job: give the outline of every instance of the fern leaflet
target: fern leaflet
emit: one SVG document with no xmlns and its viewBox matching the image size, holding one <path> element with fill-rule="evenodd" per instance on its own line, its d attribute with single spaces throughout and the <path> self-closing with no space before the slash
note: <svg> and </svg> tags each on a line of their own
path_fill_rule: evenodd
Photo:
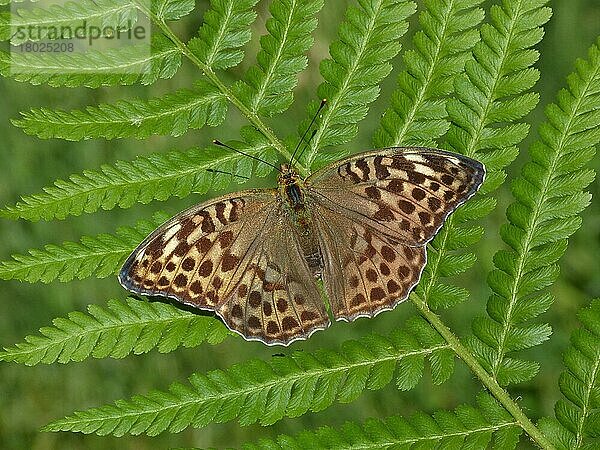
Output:
<svg viewBox="0 0 600 450">
<path fill-rule="evenodd" d="M 152 11 L 160 21 L 172 21 L 177 20 L 192 12 L 195 6 L 195 0 L 152 0 Z"/>
<path fill-rule="evenodd" d="M 515 121 L 524 116 L 537 104 L 538 94 L 524 92 L 538 80 L 538 71 L 530 67 L 537 59 L 538 53 L 530 48 L 540 40 L 543 34 L 542 25 L 550 18 L 551 10 L 542 6 L 547 0 L 512 0 L 491 8 L 492 23 L 483 25 L 481 29 L 482 41 L 474 46 L 474 60 L 467 61 L 464 74 L 459 75 L 455 82 L 455 97 L 448 99 L 447 105 L 451 126 L 447 135 L 448 145 L 453 151 L 477 158 L 486 165 L 487 175 L 481 193 L 488 193 L 496 189 L 502 182 L 506 175 L 503 170 L 516 156 L 518 152 L 516 145 L 526 136 L 529 128 L 527 124 Z M 443 283 L 439 280 L 447 274 L 455 275 L 468 269 L 475 263 L 475 255 L 471 253 L 456 256 L 451 252 L 478 242 L 483 234 L 483 227 L 464 223 L 488 215 L 495 206 L 495 199 L 488 197 L 477 197 L 472 199 L 452 216 L 430 245 L 429 260 L 422 279 L 416 290 L 417 295 L 428 303 L 431 308 L 448 307 L 467 298 L 469 293 L 461 288 Z M 508 117 L 513 117 L 514 123 L 501 125 Z"/>
<path fill-rule="evenodd" d="M 67 318 L 58 318 L 53 321 L 53 326 L 40 329 L 41 336 L 27 336 L 24 342 L 0 352 L 0 360 L 21 363 L 28 365 L 49 364 L 56 362 L 65 363 L 73 361 L 81 361 L 91 356 L 95 358 L 123 358 L 130 354 L 143 354 L 155 348 L 162 353 L 170 352 L 181 346 L 193 347 L 205 342 L 212 344 L 218 344 L 231 334 L 220 321 L 212 317 L 200 316 L 181 310 L 171 305 L 157 302 L 153 303 L 130 298 L 125 301 L 109 300 L 107 308 L 94 305 L 88 305 L 88 314 L 77 312 L 70 313 Z"/>
<path fill-rule="evenodd" d="M 558 449 L 568 449 L 593 448 L 598 446 L 600 406 L 600 299 L 595 299 L 590 307 L 579 311 L 578 316 L 584 326 L 571 333 L 571 345 L 566 351 L 563 358 L 566 368 L 559 380 L 560 390 L 566 398 L 558 401 L 555 406 L 556 419 L 552 418 L 541 418 L 540 427 L 550 438 Z"/>
<path fill-rule="evenodd" d="M 541 291 L 556 280 L 559 270 L 557 262 L 566 249 L 567 240 L 581 225 L 580 212 L 590 203 L 591 195 L 583 191 L 594 179 L 594 170 L 584 168 L 595 153 L 594 145 L 600 143 L 600 99 L 597 94 L 600 89 L 600 50 L 594 44 L 589 53 L 589 61 L 577 61 L 577 71 L 568 77 L 568 88 L 559 92 L 557 104 L 551 104 L 546 108 L 547 121 L 540 126 L 540 139 L 530 149 L 532 161 L 523 168 L 521 176 L 513 182 L 512 191 L 516 201 L 506 209 L 509 222 L 501 228 L 501 237 L 511 250 L 499 250 L 494 257 L 494 268 L 487 280 L 493 292 L 486 307 L 490 317 L 481 317 L 473 323 L 473 331 L 478 339 L 471 342 L 481 362 L 501 384 L 525 381 L 534 376 L 538 368 L 537 363 L 506 357 L 507 353 L 538 345 L 549 337 L 552 328 L 546 324 L 532 324 L 526 323 L 546 311 L 553 301 L 552 295 Z"/>
<path fill-rule="evenodd" d="M 154 135 L 165 135 L 180 136 L 190 128 L 197 129 L 205 125 L 216 126 L 224 122 L 227 109 L 226 97 L 207 81 L 197 81 L 192 89 L 182 89 L 158 98 L 147 100 L 138 99 L 122 100 L 112 104 L 103 104 L 88 107 L 84 110 L 63 111 L 44 108 L 36 109 L 21 113 L 22 118 L 12 121 L 16 126 L 20 127 L 28 134 L 44 138 L 60 138 L 70 140 L 77 140 L 93 138 L 104 138 L 109 139 L 131 137 L 142 139 Z"/>
<path fill-rule="evenodd" d="M 425 1 L 426 10 L 420 14 L 419 22 L 423 28 L 412 37 L 416 49 L 406 51 L 403 56 L 407 69 L 398 76 L 398 87 L 391 97 L 391 105 L 382 117 L 380 126 L 374 135 L 373 142 L 376 148 L 412 145 L 427 146 L 435 146 L 435 140 L 445 134 L 450 124 L 448 120 L 445 106 L 447 97 L 453 92 L 453 79 L 464 70 L 465 61 L 471 57 L 471 49 L 479 39 L 479 32 L 475 29 L 482 20 L 485 13 L 478 7 L 482 0 L 461 1 L 446 0 L 448 1 Z"/>
<path fill-rule="evenodd" d="M 256 14 L 252 9 L 259 0 L 211 0 L 211 6 L 204 16 L 204 22 L 199 31 L 199 36 L 189 41 L 188 46 L 195 56 L 207 67 L 213 69 L 223 69 L 235 66 L 240 63 L 243 57 L 243 51 L 239 48 L 250 40 L 251 36 L 249 27 L 256 18 Z"/>
<path fill-rule="evenodd" d="M 452 411 L 437 410 L 432 416 L 419 412 L 408 418 L 395 416 L 384 419 L 369 419 L 363 425 L 349 422 L 337 429 L 330 427 L 322 427 L 315 431 L 307 430 L 296 436 L 280 435 L 276 440 L 262 439 L 255 443 L 246 443 L 241 449 L 246 450 L 277 450 L 317 448 L 354 449 L 430 448 L 514 448 L 522 431 L 512 417 L 489 395 L 481 394 L 477 398 L 479 409 L 465 404 Z"/>
<path fill-rule="evenodd" d="M 181 63 L 181 54 L 179 49 L 168 39 L 161 35 L 153 35 L 150 53 L 146 44 L 135 45 L 99 51 L 91 50 L 84 53 L 62 54 L 12 53 L 0 52 L 0 74 L 5 77 L 37 85 L 45 83 L 55 87 L 63 86 L 70 87 L 84 86 L 92 88 L 102 86 L 127 85 L 138 83 L 146 85 L 154 83 L 158 78 L 170 78 L 175 74 Z"/>
<path fill-rule="evenodd" d="M 314 17 L 323 6 L 323 0 L 276 0 L 269 5 L 272 16 L 267 22 L 266 26 L 270 34 L 261 37 L 261 49 L 257 56 L 257 64 L 249 68 L 243 80 L 234 85 L 234 92 L 252 113 L 270 117 L 282 112 L 288 108 L 293 100 L 292 90 L 297 84 L 296 75 L 307 66 L 307 59 L 304 54 L 312 44 L 313 40 L 310 34 L 316 26 L 317 21 Z"/>
<path fill-rule="evenodd" d="M 213 422 L 225 422 L 237 418 L 241 424 L 247 425 L 258 421 L 262 424 L 271 424 L 286 416 L 296 418 L 309 410 L 319 411 L 329 407 L 334 401 L 351 402 L 365 389 L 380 389 L 390 382 L 396 370 L 398 385 L 411 388 L 422 375 L 424 357 L 429 356 L 453 361 L 454 356 L 444 341 L 423 319 L 416 317 L 408 321 L 405 331 L 398 331 L 388 337 L 371 335 L 355 341 L 346 341 L 339 352 L 320 350 L 310 353 L 296 352 L 289 356 L 276 356 L 269 362 L 254 360 L 235 365 L 225 371 L 215 370 L 204 375 L 195 374 L 190 377 L 188 386 L 176 382 L 165 392 L 153 391 L 146 395 L 138 395 L 129 400 L 121 400 L 113 404 L 91 409 L 53 422 L 45 427 L 46 431 L 68 430 L 89 433 L 122 435 L 143 433 L 154 435 L 166 430 L 177 432 L 189 426 L 201 427 Z M 447 364 L 432 364 L 432 369 L 443 372 L 436 375 L 437 379 L 448 379 L 453 369 Z"/>
<path fill-rule="evenodd" d="M 403 0 L 359 0 L 360 7 L 349 6 L 345 19 L 340 25 L 338 31 L 338 39 L 330 45 L 331 58 L 321 62 L 320 71 L 325 80 L 317 90 L 318 97 L 328 99 L 328 105 L 322 112 L 316 133 L 300 161 L 303 166 L 310 168 L 322 147 L 344 144 L 356 136 L 358 129 L 357 123 L 365 117 L 368 111 L 368 105 L 378 97 L 380 89 L 378 85 L 391 71 L 390 61 L 400 50 L 399 38 L 408 30 L 407 20 L 415 11 L 415 3 Z M 319 102 L 312 102 L 308 107 L 309 117 L 313 117 Z M 309 123 L 308 119 L 299 126 L 300 134 L 305 131 Z"/>
<path fill-rule="evenodd" d="M 138 10 L 134 2 L 114 0 L 80 0 L 76 2 L 68 2 L 63 5 L 52 4 L 46 9 L 37 7 L 25 9 L 19 9 L 11 14 L 0 15 L 0 41 L 10 40 L 13 45 L 18 45 L 32 38 L 36 40 L 47 38 L 50 27 L 61 30 L 66 29 L 73 30 L 84 21 L 88 27 L 94 27 L 103 28 L 109 26 L 122 29 L 130 23 L 136 23 Z M 18 32 L 27 29 L 35 30 L 35 36 L 31 36 L 32 33 Z"/>
<path fill-rule="evenodd" d="M 63 282 L 89 277 L 93 275 L 98 278 L 113 276 L 126 257 L 146 236 L 170 217 L 164 213 L 156 213 L 152 221 L 140 221 L 135 227 L 122 227 L 117 229 L 116 235 L 104 234 L 93 237 L 86 236 L 82 237 L 80 243 L 72 242 L 64 242 L 62 246 L 52 245 L 46 245 L 44 249 L 29 249 L 29 255 L 12 255 L 13 261 L 6 261 L 0 262 L 0 279 L 15 279 L 31 282 L 41 281 L 47 283 L 57 279 Z"/>
<path fill-rule="evenodd" d="M 220 173 L 209 173 L 205 169 L 214 168 L 229 172 L 238 177 L 249 177 L 252 169 L 251 161 L 247 157 L 212 146 L 202 149 L 195 148 L 185 152 L 175 151 L 164 154 L 154 154 L 127 162 L 119 161 L 112 165 L 103 165 L 100 171 L 85 171 L 81 174 L 72 175 L 68 181 L 58 180 L 52 186 L 44 188 L 45 192 L 25 197 L 14 206 L 7 207 L 0 212 L 4 217 L 37 220 L 63 219 L 67 216 L 93 212 L 99 209 L 111 209 L 117 206 L 126 208 L 137 202 L 147 203 L 153 200 L 165 200 L 171 196 L 184 197 L 192 192 L 205 193 L 211 187 L 217 189 L 226 187 L 232 181 L 232 175 Z M 263 139 L 260 147 L 249 147 L 244 144 L 233 143 L 247 153 L 262 155 L 269 146 Z"/>
</svg>

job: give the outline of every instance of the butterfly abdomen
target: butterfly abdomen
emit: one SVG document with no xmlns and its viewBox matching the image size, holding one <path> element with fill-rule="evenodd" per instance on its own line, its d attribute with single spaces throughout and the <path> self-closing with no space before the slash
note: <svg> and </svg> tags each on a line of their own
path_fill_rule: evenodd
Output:
<svg viewBox="0 0 600 450">
<path fill-rule="evenodd" d="M 290 207 L 292 220 L 295 224 L 303 254 L 307 262 L 309 269 L 314 276 L 318 277 L 322 274 L 323 261 L 318 242 L 315 237 L 310 209 L 305 202 L 305 196 L 301 187 L 297 183 L 286 186 L 287 203 Z"/>
</svg>

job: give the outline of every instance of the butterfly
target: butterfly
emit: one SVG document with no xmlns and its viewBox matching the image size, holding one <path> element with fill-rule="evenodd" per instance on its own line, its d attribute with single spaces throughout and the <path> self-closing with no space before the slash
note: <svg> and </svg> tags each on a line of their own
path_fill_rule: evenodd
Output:
<svg viewBox="0 0 600 450">
<path fill-rule="evenodd" d="M 330 319 L 316 281 L 321 278 L 334 320 L 352 321 L 360 317 L 372 317 L 395 306 L 406 299 L 419 280 L 426 263 L 426 245 L 438 232 L 449 214 L 475 194 L 485 178 L 485 166 L 471 158 L 437 149 L 418 147 L 395 147 L 356 154 L 331 164 L 304 178 L 286 163 L 281 166 L 277 189 L 244 190 L 204 202 L 178 214 L 150 234 L 129 256 L 119 274 L 119 281 L 126 289 L 138 294 L 167 297 L 202 310 L 214 311 L 230 329 L 249 340 L 257 340 L 269 345 L 287 345 L 328 327 Z"/>
</svg>

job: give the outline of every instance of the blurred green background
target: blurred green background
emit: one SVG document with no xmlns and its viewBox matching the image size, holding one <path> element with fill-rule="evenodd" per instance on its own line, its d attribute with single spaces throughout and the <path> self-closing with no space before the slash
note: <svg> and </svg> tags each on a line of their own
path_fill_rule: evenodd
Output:
<svg viewBox="0 0 600 450">
<path fill-rule="evenodd" d="M 0 363 L 0 449 L 148 449 L 188 446 L 237 446 L 246 441 L 326 425 L 337 426 L 348 420 L 361 421 L 367 418 L 451 408 L 461 403 L 472 403 L 480 386 L 460 362 L 451 380 L 440 387 L 433 385 L 427 375 L 413 392 L 399 393 L 392 384 L 379 392 L 367 392 L 350 405 L 335 404 L 323 412 L 296 419 L 285 419 L 270 427 L 240 427 L 234 422 L 153 437 L 102 437 L 63 433 L 39 433 L 37 428 L 72 411 L 99 405 L 155 388 L 164 389 L 173 381 L 183 381 L 192 373 L 223 367 L 255 357 L 269 359 L 274 353 L 337 347 L 346 339 L 359 337 L 373 330 L 385 333 L 416 312 L 409 302 L 374 319 L 333 325 L 328 331 L 315 334 L 308 342 L 294 344 L 290 349 L 271 348 L 232 337 L 219 346 L 203 346 L 162 355 L 155 352 L 122 360 L 88 360 L 82 363 L 30 367 Z M 200 74 L 185 62 L 175 79 L 160 81 L 151 87 L 57 89 L 0 79 L 0 126 L 2 165 L 0 204 L 13 204 L 22 194 L 35 193 L 54 180 L 119 159 L 129 160 L 137 155 L 207 145 L 212 138 L 236 138 L 238 127 L 245 124 L 232 106 L 227 122 L 217 129 L 194 130 L 180 138 L 154 137 L 145 142 L 130 139 L 111 141 L 98 140 L 75 143 L 29 137 L 9 123 L 20 111 L 42 106 L 68 109 L 135 96 L 150 97 L 190 85 Z M 584 225 L 571 241 L 567 255 L 561 260 L 561 279 L 552 289 L 558 300 L 544 317 L 556 330 L 549 342 L 527 353 L 543 364 L 539 376 L 529 383 L 511 389 L 527 413 L 534 418 L 550 414 L 559 395 L 557 381 L 561 368 L 561 352 L 566 347 L 570 331 L 578 324 L 574 313 L 593 297 L 600 296 L 598 257 L 600 253 L 600 212 L 597 200 L 584 212 Z M 105 279 L 33 285 L 16 281 L 0 282 L 0 345 L 7 346 L 18 342 L 52 320 L 92 303 L 104 305 L 107 299 L 126 297 L 115 277 Z M 524 151 L 535 136 L 535 127 L 543 118 L 543 106 L 552 100 L 578 57 L 586 57 L 586 51 L 600 33 L 600 2 L 596 0 L 558 0 L 551 2 L 555 14 L 546 27 L 546 37 L 539 46 L 541 79 L 536 88 L 542 97 L 539 106 L 528 118 L 534 126 L 518 160 L 509 169 L 514 175 L 528 158 Z M 216 194 L 210 191 L 205 197 L 197 196 L 154 203 L 46 223 L 0 221 L 0 259 L 8 259 L 11 254 L 102 232 L 111 232 L 119 225 L 130 225 L 160 209 L 173 213 Z M 476 249 L 480 263 L 458 281 L 473 293 L 469 302 L 441 314 L 458 334 L 467 334 L 472 316 L 483 313 L 489 292 L 484 281 L 494 252 L 501 246 L 497 229 L 504 220 L 504 209 L 511 199 L 507 184 L 499 192 L 499 208 L 485 221 L 486 237 Z M 321 79 L 317 69 L 319 61 L 327 56 L 327 49 L 348 1 L 328 0 L 320 15 L 308 69 L 301 76 L 292 108 L 269 122 L 281 137 L 294 131 L 298 122 L 305 117 L 304 105 L 312 98 Z M 370 139 L 403 65 L 397 56 L 393 73 L 386 80 L 380 98 L 360 126 L 360 136 L 351 145 L 357 150 L 370 148 Z M 228 81 L 235 80 L 254 59 L 258 36 L 264 29 L 267 2 L 261 2 L 259 15 L 244 63 L 227 74 Z M 198 2 L 197 11 L 175 26 L 179 36 L 190 37 L 198 29 L 206 2 Z M 416 15 L 402 44 L 409 49 L 410 38 L 417 28 Z M 598 182 L 590 188 L 598 196 Z"/>
</svg>

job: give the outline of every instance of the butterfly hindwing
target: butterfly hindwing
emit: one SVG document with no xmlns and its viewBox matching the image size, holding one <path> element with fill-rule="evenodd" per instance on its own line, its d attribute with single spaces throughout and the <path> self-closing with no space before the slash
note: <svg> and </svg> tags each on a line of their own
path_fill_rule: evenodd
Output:
<svg viewBox="0 0 600 450">
<path fill-rule="evenodd" d="M 249 263 L 232 293 L 223 304 L 216 310 L 231 328 L 251 340 L 260 340 L 269 344 L 288 344 L 296 340 L 308 338 L 314 331 L 327 328 L 330 322 L 323 302 L 296 236 L 288 220 L 269 220 L 268 232 L 260 237 L 260 242 L 251 250 L 253 254 L 248 256 Z"/>
<path fill-rule="evenodd" d="M 324 257 L 323 280 L 334 317 L 338 320 L 350 321 L 363 316 L 371 317 L 383 311 L 392 309 L 400 302 L 407 298 L 411 290 L 419 281 L 425 262 L 425 246 L 411 247 L 392 240 L 387 236 L 374 232 L 363 225 L 352 221 L 343 215 L 322 207 L 316 207 L 315 216 Z"/>
<path fill-rule="evenodd" d="M 196 206 L 179 214 L 160 227 L 141 243 L 124 264 L 119 275 L 120 282 L 128 290 L 145 295 L 169 297 L 197 308 L 216 311 L 229 328 L 252 340 L 260 340 L 268 344 L 286 344 L 296 339 L 305 338 L 315 330 L 327 328 L 329 321 L 315 283 L 303 257 L 289 220 L 281 215 L 281 205 L 275 199 L 275 191 L 257 190 L 230 195 Z"/>
</svg>

